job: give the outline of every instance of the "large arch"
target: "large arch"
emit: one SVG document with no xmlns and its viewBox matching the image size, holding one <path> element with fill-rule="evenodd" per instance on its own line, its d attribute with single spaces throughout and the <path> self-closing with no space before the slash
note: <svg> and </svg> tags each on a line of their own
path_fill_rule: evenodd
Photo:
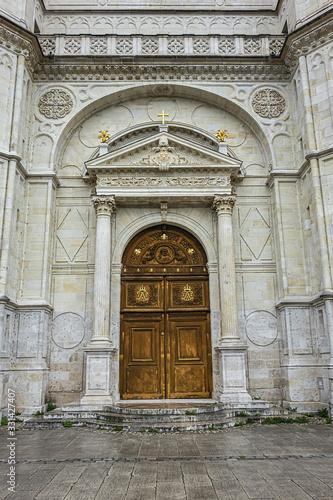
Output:
<svg viewBox="0 0 333 500">
<path fill-rule="evenodd" d="M 238 117 L 251 129 L 258 141 L 267 164 L 274 162 L 274 152 L 260 123 L 247 111 L 240 105 L 233 100 L 210 91 L 197 87 L 171 83 L 173 84 L 167 85 L 163 84 L 172 92 L 164 94 L 166 97 L 173 97 L 192 98 L 209 105 L 221 108 Z M 109 106 L 119 104 L 129 99 L 139 98 L 152 96 L 157 97 L 153 92 L 157 83 L 144 85 L 132 86 L 116 91 L 96 99 L 85 106 L 75 115 L 69 121 L 62 131 L 57 141 L 54 152 L 54 165 L 59 165 L 67 144 L 78 126 L 87 118 Z M 159 97 L 164 95 L 158 93 Z"/>
</svg>

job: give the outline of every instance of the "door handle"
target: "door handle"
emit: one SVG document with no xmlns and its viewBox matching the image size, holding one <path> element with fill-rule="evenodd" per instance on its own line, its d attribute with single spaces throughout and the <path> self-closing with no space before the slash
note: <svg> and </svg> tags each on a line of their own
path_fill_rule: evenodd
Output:
<svg viewBox="0 0 333 500">
<path fill-rule="evenodd" d="M 161 332 L 161 336 L 164 336 L 164 332 Z"/>
</svg>

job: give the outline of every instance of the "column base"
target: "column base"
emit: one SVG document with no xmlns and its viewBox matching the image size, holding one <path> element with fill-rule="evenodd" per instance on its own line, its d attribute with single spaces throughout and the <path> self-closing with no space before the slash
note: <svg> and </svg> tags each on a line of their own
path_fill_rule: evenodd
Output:
<svg viewBox="0 0 333 500">
<path fill-rule="evenodd" d="M 81 399 L 81 404 L 98 405 L 104 405 L 111 404 L 113 400 L 111 393 L 111 354 L 117 352 L 116 348 L 110 346 L 110 342 L 104 344 L 104 346 L 99 343 L 92 342 L 84 350 L 86 353 L 86 366 L 85 389 L 85 393 Z"/>
<path fill-rule="evenodd" d="M 235 403 L 248 403 L 253 400 L 247 390 L 246 365 L 246 351 L 248 347 L 246 345 L 236 344 L 233 345 L 227 341 L 214 349 L 219 352 L 220 360 L 220 371 L 222 379 L 222 393 L 220 397 L 220 402 Z"/>
</svg>

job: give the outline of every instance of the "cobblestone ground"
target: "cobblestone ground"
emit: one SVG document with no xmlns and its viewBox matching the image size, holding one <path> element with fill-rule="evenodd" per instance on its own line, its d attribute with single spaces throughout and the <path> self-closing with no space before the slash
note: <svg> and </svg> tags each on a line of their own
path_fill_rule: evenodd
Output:
<svg viewBox="0 0 333 500">
<path fill-rule="evenodd" d="M 16 434 L 17 482 L 15 494 L 8 492 L 6 481 L 9 470 L 8 459 L 8 433 L 3 427 L 0 433 L 1 499 L 30 500 L 34 499 L 43 500 L 103 500 L 107 499 L 148 500 L 154 499 L 163 500 L 281 499 L 286 500 L 333 499 L 333 438 L 332 425 L 294 424 L 257 425 L 215 431 L 162 434 L 120 433 L 80 428 L 64 428 L 52 430 L 19 430 Z"/>
</svg>

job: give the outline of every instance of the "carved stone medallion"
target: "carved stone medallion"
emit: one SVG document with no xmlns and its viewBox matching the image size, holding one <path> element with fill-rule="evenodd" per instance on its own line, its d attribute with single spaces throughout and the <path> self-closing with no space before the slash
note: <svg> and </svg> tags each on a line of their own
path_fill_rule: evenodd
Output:
<svg viewBox="0 0 333 500">
<path fill-rule="evenodd" d="M 252 101 L 252 105 L 254 112 L 263 118 L 276 118 L 280 116 L 284 112 L 286 107 L 286 103 L 284 98 L 278 91 L 271 89 L 266 88 L 258 91 L 254 94 Z"/>
<path fill-rule="evenodd" d="M 48 118 L 54 119 L 58 119 L 63 118 L 72 111 L 74 103 L 69 93 L 63 90 L 59 89 L 52 89 L 42 95 L 39 101 L 38 106 L 39 112 L 43 115 Z"/>
<path fill-rule="evenodd" d="M 66 312 L 58 315 L 53 321 L 52 330 L 52 338 L 55 344 L 59 347 L 65 349 L 70 349 L 75 347 L 81 343 L 84 337 L 85 333 L 85 324 L 83 318 L 79 315 L 75 313 L 70 312 Z"/>
</svg>

